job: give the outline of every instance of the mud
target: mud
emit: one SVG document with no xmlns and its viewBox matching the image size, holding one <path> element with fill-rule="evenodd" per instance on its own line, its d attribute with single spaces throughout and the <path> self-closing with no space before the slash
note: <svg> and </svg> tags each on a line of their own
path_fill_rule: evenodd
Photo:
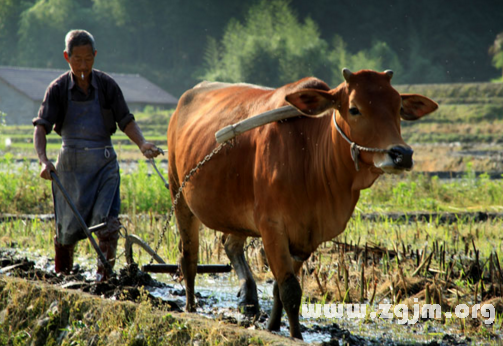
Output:
<svg viewBox="0 0 503 346">
<path fill-rule="evenodd" d="M 172 284 L 163 283 L 155 279 L 150 275 L 139 270 L 136 264 L 119 269 L 116 276 L 105 283 L 95 283 L 90 277 L 89 271 L 78 266 L 74 266 L 74 271 L 69 275 L 57 275 L 50 270 L 47 264 L 52 259 L 30 259 L 13 249 L 0 249 L 0 275 L 17 277 L 32 281 L 58 286 L 70 290 L 85 292 L 107 299 L 135 301 L 146 292 L 148 299 L 156 306 L 161 306 L 166 310 L 179 312 L 183 310 L 185 297 L 185 292 L 182 285 L 176 283 Z M 440 333 L 434 340 L 422 341 L 413 341 L 410 337 L 398 336 L 388 330 L 386 326 L 370 326 L 366 332 L 360 335 L 336 323 L 312 323 L 304 319 L 301 328 L 306 341 L 318 345 L 458 345 L 472 345 L 472 340 L 467 337 Z M 265 299 L 261 300 L 262 313 L 258 318 L 252 319 L 240 314 L 233 306 L 237 301 L 231 297 L 236 294 L 239 285 L 231 280 L 213 275 L 205 275 L 204 279 L 198 280 L 199 285 L 197 297 L 199 306 L 197 313 L 227 324 L 236 325 L 242 328 L 261 330 L 265 329 L 268 316 L 267 312 L 270 308 Z M 269 281 L 259 286 L 260 293 L 264 296 L 271 296 L 270 288 L 273 283 Z M 288 336 L 288 325 L 283 321 L 280 335 Z M 347 321 L 342 322 L 347 325 Z"/>
</svg>

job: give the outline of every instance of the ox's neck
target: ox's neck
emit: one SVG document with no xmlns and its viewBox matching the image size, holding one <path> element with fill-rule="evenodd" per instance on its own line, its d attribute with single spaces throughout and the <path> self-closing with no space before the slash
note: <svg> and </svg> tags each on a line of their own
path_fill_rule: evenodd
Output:
<svg viewBox="0 0 503 346">
<path fill-rule="evenodd" d="M 372 164 L 366 164 L 359 156 L 357 159 L 359 163 L 356 164 L 351 155 L 351 145 L 339 134 L 332 120 L 331 125 L 331 141 L 328 145 L 332 147 L 333 155 L 331 162 L 328 164 L 332 167 L 337 167 L 338 172 L 342 172 L 338 176 L 342 185 L 347 187 L 355 194 L 359 196 L 359 192 L 364 189 L 370 188 L 382 172 Z M 356 168 L 357 164 L 359 167 L 358 171 Z"/>
<path fill-rule="evenodd" d="M 325 116 L 319 123 L 319 135 L 320 141 L 318 144 L 320 147 L 313 150 L 313 160 L 312 164 L 317 167 L 317 171 L 322 173 L 320 179 L 312 182 L 317 185 L 314 189 L 320 192 L 324 199 L 323 203 L 331 208 L 331 212 L 338 226 L 337 234 L 343 231 L 353 212 L 360 195 L 360 191 L 370 187 L 379 176 L 379 171 L 373 166 L 368 165 L 361 161 L 359 163 L 360 168 L 357 172 L 354 162 L 351 157 L 350 150 L 350 146 L 337 131 L 331 119 L 331 116 Z"/>
</svg>

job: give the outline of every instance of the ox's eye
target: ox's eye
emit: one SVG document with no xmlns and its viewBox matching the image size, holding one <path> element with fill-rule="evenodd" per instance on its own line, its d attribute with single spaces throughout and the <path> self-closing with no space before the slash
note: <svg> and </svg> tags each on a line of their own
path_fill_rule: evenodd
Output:
<svg viewBox="0 0 503 346">
<path fill-rule="evenodd" d="M 354 107 L 352 107 L 349 109 L 349 113 L 354 116 L 361 114 L 358 108 Z"/>
</svg>

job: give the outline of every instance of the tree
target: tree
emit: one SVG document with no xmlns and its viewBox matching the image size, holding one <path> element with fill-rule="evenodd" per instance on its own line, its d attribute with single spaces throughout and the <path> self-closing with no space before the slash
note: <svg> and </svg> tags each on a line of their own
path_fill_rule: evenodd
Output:
<svg viewBox="0 0 503 346">
<path fill-rule="evenodd" d="M 0 48 L 0 65 L 16 65 L 16 61 L 18 49 L 19 18 L 22 12 L 33 5 L 34 0 L 29 1 L 23 0 L 24 1 L 12 0 L 2 0 L 0 3 Z"/>
<path fill-rule="evenodd" d="M 221 42 L 217 43 L 215 39 L 210 38 L 205 56 L 206 66 L 201 76 L 203 79 L 233 82 L 246 82 L 273 86 L 277 86 L 317 72 L 330 72 L 326 61 L 327 45 L 325 41 L 320 39 L 318 29 L 314 21 L 307 19 L 304 23 L 300 23 L 286 1 L 281 0 L 269 1 L 262 0 L 258 5 L 251 7 L 243 24 L 236 20 L 231 20 L 226 29 Z"/>
<path fill-rule="evenodd" d="M 205 57 L 207 66 L 201 75 L 203 79 L 233 82 L 245 82 L 276 87 L 309 76 L 315 76 L 335 86 L 342 82 L 341 68 L 347 67 L 354 70 L 367 69 L 382 70 L 392 68 L 401 72 L 401 66 L 397 56 L 385 42 L 375 42 L 369 50 L 361 50 L 354 54 L 347 51 L 346 44 L 339 35 L 334 37 L 332 47 L 322 38 L 317 24 L 309 17 L 302 24 L 289 5 L 289 1 L 280 0 L 268 1 L 263 0 L 258 5 L 251 7 L 243 23 L 236 20 L 230 22 L 220 43 L 213 38 L 209 39 Z"/>
<path fill-rule="evenodd" d="M 370 0 L 337 1 L 329 0 L 270 0 L 235 1 L 181 0 L 0 0 L 0 65 L 63 68 L 67 67 L 62 55 L 64 36 L 68 30 L 80 28 L 88 30 L 96 37 L 98 53 L 96 68 L 111 72 L 139 73 L 177 96 L 203 78 L 236 81 L 248 81 L 275 86 L 309 75 L 314 75 L 334 85 L 341 80 L 340 67 L 347 67 L 351 69 L 370 68 L 378 70 L 391 69 L 395 71 L 394 83 L 418 83 L 484 81 L 501 75 L 498 54 L 487 55 L 487 48 L 493 44 L 496 33 L 503 31 L 503 9 L 501 0 L 463 1 L 453 4 L 436 0 L 378 2 Z M 233 53 L 231 49 L 243 51 Z"/>
<path fill-rule="evenodd" d="M 489 50 L 489 54 L 493 56 L 492 60 L 493 66 L 499 69 L 503 69 L 503 32 L 497 35 L 493 44 L 490 48 Z M 503 75 L 501 78 L 502 82 L 503 80 Z"/>
<path fill-rule="evenodd" d="M 243 2 L 231 0 L 219 0 L 217 7 L 213 1 L 201 0 L 184 1 L 180 0 L 161 1 L 157 0 L 94 0 L 93 11 L 99 24 L 95 34 L 105 58 L 99 62 L 106 71 L 129 73 L 138 73 L 161 86 L 174 95 L 178 95 L 198 83 L 195 74 L 203 63 L 204 47 L 208 36 L 221 37 L 230 17 L 239 15 L 247 5 Z"/>
<path fill-rule="evenodd" d="M 65 47 L 64 40 L 66 34 L 69 30 L 77 28 L 84 28 L 88 29 L 93 27 L 91 7 L 86 7 L 86 1 L 78 2 L 71 0 L 47 0 L 37 2 L 23 12 L 20 17 L 19 32 L 19 37 L 17 61 L 18 65 L 36 67 L 62 68 L 67 67 L 66 63 L 63 58 L 63 52 Z"/>
<path fill-rule="evenodd" d="M 376 71 L 393 70 L 397 76 L 393 81 L 401 82 L 403 79 L 402 66 L 395 52 L 384 42 L 377 41 L 373 43 L 372 47 L 368 50 L 361 50 L 354 54 L 349 53 L 346 44 L 340 36 L 335 35 L 332 44 L 333 48 L 330 53 L 330 60 L 333 72 L 331 81 L 333 85 L 337 85 L 343 82 L 343 77 L 340 71 L 344 68 L 349 68 L 350 70 L 357 71 L 363 69 L 371 69 Z"/>
</svg>

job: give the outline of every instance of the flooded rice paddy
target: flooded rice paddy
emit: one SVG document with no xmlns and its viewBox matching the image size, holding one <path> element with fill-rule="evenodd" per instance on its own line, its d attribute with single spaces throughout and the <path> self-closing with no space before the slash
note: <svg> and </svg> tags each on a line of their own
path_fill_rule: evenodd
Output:
<svg viewBox="0 0 503 346">
<path fill-rule="evenodd" d="M 148 297 L 158 305 L 163 305 L 173 311 L 182 311 L 185 305 L 185 293 L 183 285 L 178 277 L 167 274 L 148 274 L 143 272 L 135 265 L 116 268 L 117 277 L 104 284 L 95 284 L 94 279 L 94 258 L 84 257 L 76 258 L 77 266 L 71 276 L 54 275 L 54 264 L 52 259 L 36 253 L 26 253 L 11 249 L 1 249 L 0 254 L 1 264 L 0 275 L 23 277 L 32 280 L 39 280 L 65 288 L 79 290 L 111 299 L 122 300 L 134 300 L 141 295 L 142 285 L 148 293 Z M 346 314 L 341 318 L 303 318 L 301 312 L 301 325 L 304 341 L 314 345 L 470 345 L 496 345 L 501 344 L 502 332 L 497 333 L 491 332 L 483 338 L 468 336 L 454 324 L 423 320 L 411 325 L 400 325 L 395 318 L 391 320 L 362 318 L 348 318 Z M 258 291 L 262 314 L 254 320 L 243 315 L 236 308 L 238 300 L 236 296 L 240 286 L 237 277 L 233 272 L 224 274 L 201 274 L 196 277 L 196 294 L 199 306 L 196 313 L 202 316 L 251 330 L 257 329 L 262 330 L 266 329 L 268 314 L 272 307 L 272 279 L 257 280 Z M 288 326 L 286 316 L 283 316 L 280 335 L 288 337 Z M 364 303 L 369 311 L 377 311 L 377 300 L 371 304 L 366 299 Z M 391 297 L 380 299 L 379 303 L 393 303 Z"/>
</svg>

